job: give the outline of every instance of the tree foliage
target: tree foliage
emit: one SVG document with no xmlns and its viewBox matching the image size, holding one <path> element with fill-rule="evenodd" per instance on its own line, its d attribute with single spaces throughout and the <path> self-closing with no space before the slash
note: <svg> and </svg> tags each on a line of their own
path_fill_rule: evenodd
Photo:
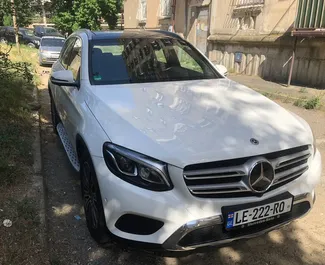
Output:
<svg viewBox="0 0 325 265">
<path fill-rule="evenodd" d="M 121 0 L 73 0 L 75 1 L 67 0 L 53 0 L 52 5 L 55 14 L 54 18 L 54 22 L 59 29 L 65 32 L 70 33 L 78 29 L 83 28 L 87 28 L 93 30 L 97 30 L 100 28 L 100 24 L 101 18 L 105 19 L 111 29 L 115 28 L 117 21 L 117 15 L 121 8 Z"/>
<path fill-rule="evenodd" d="M 33 17 L 36 12 L 39 12 L 39 0 L 30 1 L 24 0 L 15 0 L 14 2 L 15 4 L 17 20 L 17 24 L 19 27 L 23 27 L 31 24 L 32 20 Z M 0 20 L 1 18 L 0 24 L 4 24 L 4 19 L 12 16 L 13 15 L 13 11 L 11 5 L 10 0 L 0 0 Z M 8 24 L 8 21 L 5 22 Z"/>
</svg>

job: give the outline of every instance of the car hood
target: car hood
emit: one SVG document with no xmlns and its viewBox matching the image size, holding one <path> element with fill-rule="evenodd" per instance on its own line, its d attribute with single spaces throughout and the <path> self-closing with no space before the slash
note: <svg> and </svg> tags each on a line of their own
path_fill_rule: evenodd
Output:
<svg viewBox="0 0 325 265">
<path fill-rule="evenodd" d="M 226 78 L 222 79 L 151 83 L 97 86 L 93 87 L 86 101 L 90 109 L 112 142 L 179 167 L 192 164 L 229 159 L 263 154 L 308 144 L 312 144 L 313 140 L 312 134 L 307 123 L 299 117 L 293 115 L 269 99 L 250 89 Z M 257 139 L 260 143 L 256 146 L 250 142 L 251 137 Z"/>
<path fill-rule="evenodd" d="M 56 52 L 60 52 L 62 49 L 62 47 L 45 46 L 41 46 L 41 49 L 45 51 Z"/>
</svg>

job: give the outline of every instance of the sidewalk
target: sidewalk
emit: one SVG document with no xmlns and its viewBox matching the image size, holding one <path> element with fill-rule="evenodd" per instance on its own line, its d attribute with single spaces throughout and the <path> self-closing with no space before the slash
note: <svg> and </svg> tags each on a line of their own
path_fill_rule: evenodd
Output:
<svg viewBox="0 0 325 265">
<path fill-rule="evenodd" d="M 316 89 L 303 86 L 292 86 L 288 87 L 283 84 L 267 81 L 257 76 L 251 76 L 230 74 L 227 76 L 232 80 L 242 84 L 255 90 L 272 98 L 277 98 L 285 100 L 287 102 L 291 102 L 293 103 L 300 100 L 306 101 L 311 100 L 315 98 L 319 98 L 323 110 L 325 106 L 325 90 Z"/>
</svg>

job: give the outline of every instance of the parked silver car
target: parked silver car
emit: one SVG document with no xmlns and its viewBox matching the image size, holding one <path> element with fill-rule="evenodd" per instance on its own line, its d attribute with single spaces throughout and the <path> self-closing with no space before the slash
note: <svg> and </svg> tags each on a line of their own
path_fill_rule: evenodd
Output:
<svg viewBox="0 0 325 265">
<path fill-rule="evenodd" d="M 62 37 L 50 36 L 46 36 L 41 39 L 39 50 L 39 64 L 41 65 L 50 64 L 50 65 L 57 61 L 59 57 L 62 48 L 66 40 Z"/>
</svg>

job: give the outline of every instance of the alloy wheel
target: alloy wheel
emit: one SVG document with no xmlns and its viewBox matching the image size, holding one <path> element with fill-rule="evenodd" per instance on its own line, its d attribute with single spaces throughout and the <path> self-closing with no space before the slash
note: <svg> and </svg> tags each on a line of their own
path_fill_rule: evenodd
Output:
<svg viewBox="0 0 325 265">
<path fill-rule="evenodd" d="M 97 197 L 97 188 L 96 184 L 94 180 L 94 176 L 92 173 L 89 163 L 86 160 L 83 164 L 82 170 L 83 198 L 84 200 L 85 214 L 90 225 L 92 229 L 97 229 L 99 224 L 99 210 L 98 212 L 99 207 Z"/>
</svg>

